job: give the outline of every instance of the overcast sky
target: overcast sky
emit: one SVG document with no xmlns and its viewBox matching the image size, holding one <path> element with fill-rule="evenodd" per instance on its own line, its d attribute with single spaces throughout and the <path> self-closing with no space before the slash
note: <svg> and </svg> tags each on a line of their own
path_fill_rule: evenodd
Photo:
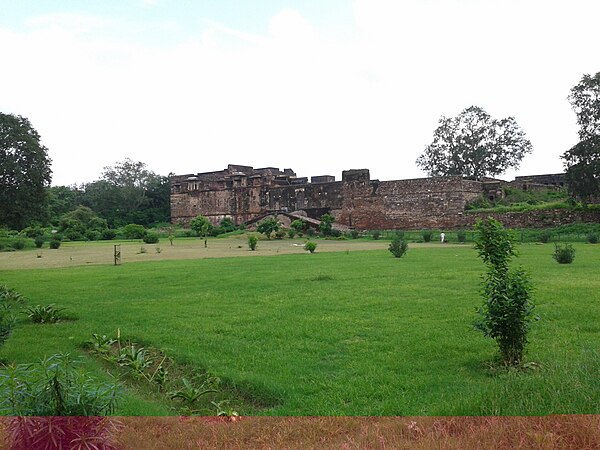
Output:
<svg viewBox="0 0 600 450">
<path fill-rule="evenodd" d="M 600 72 L 599 0 L 256 0 L 89 0 L 0 0 L 0 112 L 27 116 L 42 137 L 52 159 L 53 186 L 97 180 L 103 168 L 127 157 L 145 162 L 152 171 L 165 175 L 221 170 L 229 163 L 265 167 L 293 168 L 299 176 L 334 175 L 339 180 L 343 169 L 370 168 L 372 179 L 386 180 L 423 177 L 415 162 L 429 142 L 441 116 L 454 116 L 470 105 L 480 106 L 495 118 L 514 117 L 532 143 L 535 151 L 524 159 L 518 174 L 562 172 L 561 154 L 577 142 L 577 125 L 566 96 L 583 74 Z M 508 172 L 503 178 L 512 179 L 516 173 Z"/>
</svg>

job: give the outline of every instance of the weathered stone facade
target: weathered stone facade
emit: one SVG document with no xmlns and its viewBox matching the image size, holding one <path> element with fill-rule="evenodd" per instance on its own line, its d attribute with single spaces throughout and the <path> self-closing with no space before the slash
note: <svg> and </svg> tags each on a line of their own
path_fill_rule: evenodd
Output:
<svg viewBox="0 0 600 450">
<path fill-rule="evenodd" d="M 199 214 L 204 215 L 216 224 L 225 217 L 229 217 L 237 224 L 248 222 L 270 213 L 279 211 L 296 212 L 316 219 L 327 212 L 335 217 L 336 223 L 359 229 L 406 229 L 429 228 L 458 228 L 465 224 L 464 209 L 466 202 L 484 194 L 483 182 L 462 179 L 461 177 L 442 177 L 389 181 L 371 180 L 367 169 L 343 171 L 341 182 L 330 176 L 311 177 L 311 182 L 306 178 L 298 178 L 291 169 L 264 168 L 256 169 L 246 166 L 230 165 L 223 171 L 173 176 L 171 180 L 171 214 L 173 223 L 189 224 L 190 220 Z"/>
</svg>

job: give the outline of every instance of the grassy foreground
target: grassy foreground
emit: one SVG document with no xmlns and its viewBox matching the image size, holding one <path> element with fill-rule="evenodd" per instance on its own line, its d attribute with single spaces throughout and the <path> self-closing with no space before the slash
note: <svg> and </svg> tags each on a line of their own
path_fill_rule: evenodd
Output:
<svg viewBox="0 0 600 450">
<path fill-rule="evenodd" d="M 470 245 L 413 246 L 403 259 L 394 259 L 386 250 L 354 251 L 348 243 L 349 252 L 281 255 L 266 257 L 174 260 L 108 265 L 1 271 L 0 281 L 24 294 L 31 304 L 57 303 L 79 320 L 52 325 L 20 324 L 0 352 L 3 361 L 28 362 L 59 351 L 80 352 L 80 345 L 93 333 L 114 334 L 119 327 L 124 336 L 156 346 L 182 362 L 211 371 L 269 407 L 258 409 L 242 406 L 241 414 L 296 415 L 523 415 L 600 413 L 600 392 L 597 383 L 600 366 L 600 280 L 596 274 L 600 261 L 600 246 L 579 244 L 574 265 L 560 266 L 551 257 L 552 245 L 522 245 L 518 262 L 531 272 L 536 289 L 534 300 L 542 320 L 534 325 L 527 359 L 536 363 L 531 371 L 493 373 L 488 364 L 495 351 L 494 345 L 470 328 L 479 303 L 478 286 L 483 267 Z M 138 415 L 169 414 L 167 407 L 131 390 L 117 413 Z M 107 376 L 100 364 L 90 359 L 88 366 L 100 376 Z"/>
</svg>

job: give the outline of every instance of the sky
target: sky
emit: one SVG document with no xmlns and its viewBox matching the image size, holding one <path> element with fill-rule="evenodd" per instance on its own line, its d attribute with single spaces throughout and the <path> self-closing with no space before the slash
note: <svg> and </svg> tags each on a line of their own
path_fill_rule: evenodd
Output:
<svg viewBox="0 0 600 450">
<path fill-rule="evenodd" d="M 583 75 L 600 71 L 597 19 L 600 15 L 600 2 L 596 0 L 245 0 L 0 0 L 0 112 L 26 116 L 39 133 L 52 161 L 53 185 L 81 184 L 99 179 L 104 168 L 126 158 L 144 162 L 155 174 L 187 174 L 224 169 L 230 164 L 294 169 L 298 176 L 333 175 L 340 180 L 342 170 L 368 168 L 372 179 L 389 180 L 426 177 L 414 162 L 432 140 L 440 116 L 453 117 L 472 104 L 481 107 L 496 119 L 513 116 L 533 145 L 533 153 L 525 157 L 519 169 L 499 177 L 508 180 L 520 175 L 563 172 L 560 155 L 577 143 L 577 122 L 566 96 Z"/>
</svg>

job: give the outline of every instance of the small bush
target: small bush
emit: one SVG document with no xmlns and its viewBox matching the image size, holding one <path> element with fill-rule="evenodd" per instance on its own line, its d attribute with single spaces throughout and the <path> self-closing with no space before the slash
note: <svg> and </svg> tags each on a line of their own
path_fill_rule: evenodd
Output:
<svg viewBox="0 0 600 450">
<path fill-rule="evenodd" d="M 109 228 L 105 229 L 101 232 L 103 241 L 104 240 L 113 240 L 116 236 L 116 231 L 112 229 L 107 229 Z"/>
<path fill-rule="evenodd" d="M 546 243 L 550 242 L 552 235 L 550 231 L 544 230 L 546 231 L 542 231 L 539 235 L 539 242 L 544 243 Z"/>
<path fill-rule="evenodd" d="M 146 232 L 145 228 L 141 225 L 135 224 L 129 224 L 123 227 L 123 234 L 126 239 L 141 239 L 145 236 Z"/>
<path fill-rule="evenodd" d="M 316 243 L 312 241 L 309 241 L 305 243 L 304 248 L 305 250 L 311 252 L 309 253 L 314 253 L 317 247 L 317 245 Z"/>
<path fill-rule="evenodd" d="M 553 257 L 559 264 L 570 264 L 573 262 L 575 255 L 575 250 L 571 244 L 566 244 L 563 246 L 559 244 L 555 244 L 555 249 Z"/>
<path fill-rule="evenodd" d="M 314 228 L 307 228 L 305 234 L 310 237 L 312 237 L 316 235 L 316 230 L 315 232 Z"/>
<path fill-rule="evenodd" d="M 379 240 L 381 236 L 381 232 L 377 230 L 373 232 L 372 235 L 373 240 Z"/>
<path fill-rule="evenodd" d="M 466 232 L 463 230 L 459 230 L 457 233 L 457 239 L 459 243 L 465 243 L 466 241 Z"/>
<path fill-rule="evenodd" d="M 12 243 L 12 247 L 16 250 L 20 250 L 24 249 L 25 245 L 25 241 L 21 239 L 18 239 Z"/>
<path fill-rule="evenodd" d="M 35 323 L 55 323 L 61 320 L 63 317 L 60 313 L 66 308 L 57 308 L 54 304 L 50 304 L 45 306 L 39 305 L 32 307 L 27 308 L 25 314 Z"/>
<path fill-rule="evenodd" d="M 598 243 L 599 239 L 599 237 L 597 233 L 589 233 L 587 236 L 587 242 L 591 244 L 595 244 Z"/>
<path fill-rule="evenodd" d="M 248 238 L 248 245 L 251 251 L 255 251 L 257 246 L 258 240 L 258 238 L 254 235 L 250 235 Z"/>
<path fill-rule="evenodd" d="M 35 243 L 36 248 L 42 248 L 44 243 L 44 239 L 43 236 L 36 236 L 34 240 L 34 245 Z"/>
<path fill-rule="evenodd" d="M 354 229 L 350 231 L 350 235 L 352 239 L 356 239 L 360 236 L 360 232 L 357 230 Z"/>
<path fill-rule="evenodd" d="M 61 240 L 59 239 L 55 239 L 53 238 L 49 243 L 49 248 L 52 249 L 57 249 L 59 248 L 61 244 Z"/>
<path fill-rule="evenodd" d="M 85 238 L 90 241 L 97 241 L 101 239 L 102 237 L 102 233 L 96 230 L 89 230 L 85 232 Z"/>
<path fill-rule="evenodd" d="M 159 242 L 159 236 L 157 233 L 153 232 L 148 232 L 143 238 L 143 242 L 147 244 L 155 244 Z"/>
<path fill-rule="evenodd" d="M 287 232 L 289 238 L 292 239 L 294 238 L 296 234 L 296 230 L 292 228 L 290 228 Z"/>
<path fill-rule="evenodd" d="M 389 250 L 393 255 L 394 257 L 399 258 L 403 256 L 407 252 L 408 246 L 407 242 L 402 236 L 398 235 L 393 238 L 393 239 L 389 246 Z"/>
<path fill-rule="evenodd" d="M 286 230 L 282 229 L 280 229 L 275 232 L 275 238 L 278 239 L 282 239 L 287 235 Z"/>
<path fill-rule="evenodd" d="M 422 237 L 424 242 L 430 242 L 432 238 L 433 234 L 431 231 L 427 230 L 425 232 L 424 230 L 421 234 Z"/>
</svg>

